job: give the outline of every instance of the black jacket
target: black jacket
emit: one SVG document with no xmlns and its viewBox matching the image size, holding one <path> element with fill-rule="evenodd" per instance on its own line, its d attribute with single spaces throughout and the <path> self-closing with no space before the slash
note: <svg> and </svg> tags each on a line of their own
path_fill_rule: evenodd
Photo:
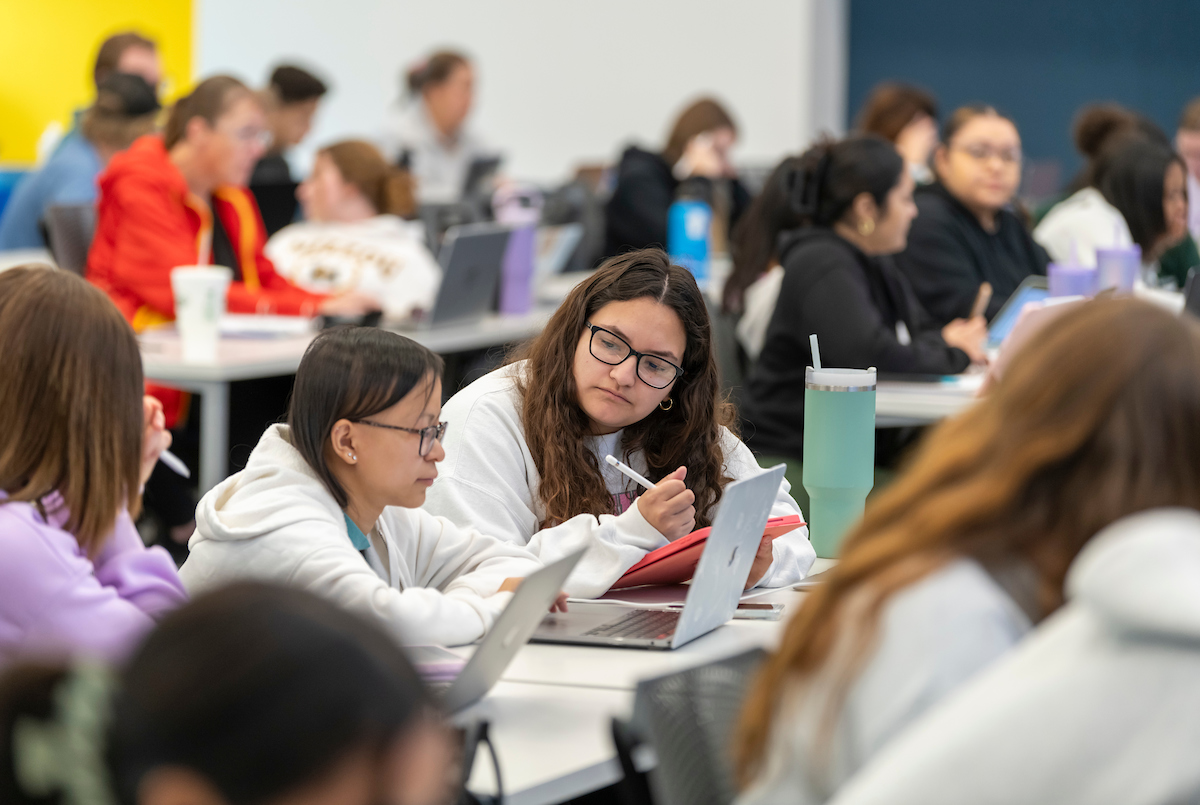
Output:
<svg viewBox="0 0 1200 805">
<path fill-rule="evenodd" d="M 909 232 L 907 249 L 896 257 L 896 264 L 907 277 L 921 302 L 939 326 L 969 315 L 981 284 L 986 281 L 992 285 L 993 295 L 985 313 L 990 321 L 1022 281 L 1031 274 L 1045 274 L 1049 258 L 1044 249 L 1034 241 L 1021 220 L 1012 212 L 1003 209 L 996 216 L 997 232 L 988 233 L 972 213 L 939 183 L 917 189 L 915 198 L 919 213 Z"/>
<path fill-rule="evenodd" d="M 779 252 L 784 272 L 779 298 L 770 322 L 761 355 L 749 374 L 743 406 L 745 440 L 758 452 L 802 457 L 805 367 L 813 364 L 808 336 L 817 333 L 823 366 L 845 368 L 875 368 L 881 373 L 955 374 L 964 371 L 970 364 L 967 354 L 944 343 L 939 326 L 931 321 L 906 280 L 888 258 L 871 258 L 828 228 L 806 228 L 783 236 Z"/>
<path fill-rule="evenodd" d="M 617 169 L 614 191 L 606 206 L 606 235 L 605 256 L 612 256 L 629 250 L 657 246 L 667 248 L 668 210 L 674 201 L 680 182 L 672 173 L 672 168 L 660 154 L 630 146 L 623 154 Z M 731 190 L 730 229 L 750 202 L 749 193 L 739 181 L 733 180 Z M 703 184 L 710 180 L 697 178 L 690 180 Z"/>
</svg>

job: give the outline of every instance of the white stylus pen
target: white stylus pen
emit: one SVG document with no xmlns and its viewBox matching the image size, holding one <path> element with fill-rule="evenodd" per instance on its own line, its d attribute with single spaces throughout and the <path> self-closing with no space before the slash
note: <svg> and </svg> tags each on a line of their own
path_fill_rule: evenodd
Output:
<svg viewBox="0 0 1200 805">
<path fill-rule="evenodd" d="M 626 476 L 648 489 L 655 489 L 656 485 L 610 454 L 605 456 L 605 461 L 609 464 L 613 466 Z"/>
<path fill-rule="evenodd" d="M 189 480 L 191 475 L 190 471 L 184 462 L 168 450 L 163 450 L 159 456 L 159 460 L 167 467 L 177 474 Z"/>
</svg>

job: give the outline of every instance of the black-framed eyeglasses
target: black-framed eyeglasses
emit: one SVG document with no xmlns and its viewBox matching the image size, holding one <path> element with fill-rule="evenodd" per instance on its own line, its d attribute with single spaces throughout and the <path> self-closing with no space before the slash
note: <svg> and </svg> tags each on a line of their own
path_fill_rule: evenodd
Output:
<svg viewBox="0 0 1200 805">
<path fill-rule="evenodd" d="M 368 419 L 354 420 L 361 424 L 366 424 L 374 427 L 419 434 L 420 438 L 419 449 L 419 455 L 424 458 L 431 452 L 434 442 L 443 440 L 448 427 L 448 422 L 443 421 L 429 427 L 418 429 L 392 425 L 376 422 Z"/>
<path fill-rule="evenodd" d="M 637 363 L 636 370 L 637 376 L 648 385 L 657 389 L 664 389 L 684 373 L 683 369 L 675 364 L 659 356 L 637 352 L 621 337 L 604 328 L 584 322 L 591 333 L 589 349 L 592 356 L 603 363 L 614 366 L 621 364 L 631 356 L 635 357 Z"/>
</svg>

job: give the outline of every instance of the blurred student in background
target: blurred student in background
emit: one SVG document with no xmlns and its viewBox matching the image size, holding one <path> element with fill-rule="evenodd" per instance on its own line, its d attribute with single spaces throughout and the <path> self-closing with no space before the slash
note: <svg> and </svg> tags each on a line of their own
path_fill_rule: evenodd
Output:
<svg viewBox="0 0 1200 805">
<path fill-rule="evenodd" d="M 168 554 L 159 548 L 146 549 L 132 522 L 141 506 L 141 490 L 160 454 L 171 443 L 159 401 L 144 396 L 141 359 L 133 331 L 104 294 L 73 274 L 43 266 L 27 266 L 0 273 L 0 422 L 0 570 L 0 667 L 21 655 L 57 657 L 76 654 L 122 659 L 163 613 L 185 601 L 184 589 Z"/>
<path fill-rule="evenodd" d="M 405 221 L 417 211 L 411 175 L 405 170 L 388 164 L 375 146 L 360 140 L 346 140 L 318 150 L 311 175 L 296 190 L 306 220 L 286 227 L 269 239 L 265 251 L 279 271 L 302 288 L 319 293 L 338 293 L 353 290 L 375 299 L 390 319 L 404 318 L 417 309 L 430 309 L 440 283 L 441 269 L 424 243 L 425 229 L 420 223 Z"/>
<path fill-rule="evenodd" d="M 98 92 L 101 84 L 110 76 L 117 73 L 141 76 L 153 90 L 156 98 L 162 87 L 163 75 L 160 56 L 154 41 L 135 31 L 126 31 L 109 36 L 100 45 L 93 66 L 93 80 Z M 81 136 L 80 127 L 86 108 L 75 110 L 72 128 L 55 146 L 56 151 L 64 147 L 72 139 Z"/>
<path fill-rule="evenodd" d="M 736 747 L 744 785 L 740 804 L 825 802 L 861 767 L 939 701 L 1005 653 L 1062 604 L 1067 567 L 1095 534 L 1127 515 L 1160 506 L 1200 507 L 1200 326 L 1134 299 L 1099 299 L 1065 313 L 1017 357 L 989 395 L 930 434 L 901 478 L 874 501 L 849 537 L 829 581 L 811 592 L 787 627 L 781 646 L 750 690 Z"/>
<path fill-rule="evenodd" d="M 739 181 L 730 154 L 738 138 L 737 127 L 728 111 L 713 98 L 701 98 L 685 108 L 677 118 L 661 152 L 650 152 L 632 145 L 624 152 L 616 169 L 615 187 L 606 208 L 606 255 L 612 256 L 626 251 L 653 247 L 667 248 L 668 212 L 683 181 L 703 195 L 714 205 L 714 226 L 733 226 L 750 202 L 749 193 Z M 722 250 L 722 244 L 714 242 L 714 250 Z"/>
<path fill-rule="evenodd" d="M 416 179 L 418 200 L 422 203 L 449 203 L 461 200 L 473 161 L 494 155 L 467 124 L 474 101 L 475 72 L 471 62 L 461 53 L 446 50 L 435 52 L 411 68 L 406 75 L 407 100 L 390 111 L 384 138 L 384 151 L 394 163 L 408 168 Z"/>
<path fill-rule="evenodd" d="M 396 643 L 377 627 L 302 591 L 243 584 L 195 601 L 167 618 L 119 672 L 94 665 L 17 665 L 0 674 L 0 800 L 9 805 L 32 805 L 49 802 L 138 805 L 269 803 L 276 805 L 434 805 L 453 801 L 451 744 L 416 673 Z"/>
<path fill-rule="evenodd" d="M 1174 144 L 1177 152 L 1182 158 L 1187 169 L 1188 235 L 1179 245 L 1171 249 L 1160 258 L 1160 277 L 1174 279 L 1178 287 L 1184 287 L 1188 270 L 1200 263 L 1200 249 L 1196 246 L 1200 236 L 1200 97 L 1189 102 L 1181 114 Z"/>
<path fill-rule="evenodd" d="M 781 457 L 797 468 L 802 457 L 805 368 L 813 364 L 809 335 L 816 334 L 825 366 L 875 368 L 882 372 L 954 374 L 985 358 L 982 346 L 987 331 L 982 316 L 972 320 L 957 319 L 942 327 L 930 320 L 905 277 L 888 257 L 902 250 L 917 210 L 913 202 L 914 179 L 892 144 L 874 135 L 857 135 L 841 142 L 826 142 L 780 164 L 748 212 L 739 233 L 735 278 L 755 273 L 775 250 L 782 269 L 779 293 L 765 331 L 762 351 L 747 378 L 742 414 L 748 444 L 757 452 Z M 893 451 L 882 444 L 877 460 L 886 466 Z"/>
<path fill-rule="evenodd" d="M 929 164 L 929 158 L 938 142 L 938 111 L 935 98 L 928 92 L 912 85 L 895 82 L 886 82 L 875 86 L 857 116 L 856 127 L 860 133 L 877 135 L 893 143 L 905 162 L 907 168 L 918 184 L 928 184 L 935 179 Z"/>
<path fill-rule="evenodd" d="M 269 138 L 259 98 L 237 79 L 219 75 L 201 82 L 190 94 L 176 101 L 162 136 L 145 136 L 111 162 L 101 177 L 97 227 L 88 262 L 88 278 L 107 291 L 136 329 L 173 319 L 174 307 L 169 275 L 173 267 L 201 262 L 230 267 L 235 274 L 227 298 L 231 312 L 301 314 L 360 312 L 371 305 L 355 295 L 328 297 L 303 291 L 279 275 L 262 251 L 266 238 L 253 196 L 244 187 Z"/>
<path fill-rule="evenodd" d="M 286 156 L 288 151 L 298 145 L 309 133 L 321 99 L 328 91 L 326 84 L 310 72 L 292 65 L 280 65 L 273 70 L 267 87 L 261 94 L 272 139 L 266 152 L 255 165 L 248 184 L 261 209 L 268 237 L 294 220 L 296 211 L 295 186 Z"/>
<path fill-rule="evenodd" d="M 919 213 L 909 233 L 907 248 L 895 258 L 912 285 L 917 296 L 939 327 L 969 315 L 983 282 L 990 283 L 993 292 L 984 314 L 990 320 L 1026 276 L 1045 273 L 1048 258 L 1043 248 L 1034 242 L 1021 219 L 1010 209 L 1021 179 L 1022 150 L 1016 124 L 989 106 L 970 106 L 957 109 L 945 123 L 941 143 L 934 152 L 936 183 L 916 190 L 915 199 Z"/>
<path fill-rule="evenodd" d="M 1131 132 L 1112 137 L 1089 171 L 1093 184 L 1080 190 L 1051 209 L 1034 230 L 1034 239 L 1044 247 L 1055 262 L 1065 264 L 1075 262 L 1088 266 L 1096 266 L 1096 249 L 1134 244 L 1141 248 L 1143 264 L 1153 266 L 1166 251 L 1187 237 L 1186 169 L 1183 160 L 1164 142 Z"/>
<path fill-rule="evenodd" d="M 116 73 L 139 75 L 157 92 L 163 79 L 161 60 L 154 41 L 135 31 L 127 31 L 110 36 L 101 44 L 92 70 L 97 89 L 109 75 Z"/>
<path fill-rule="evenodd" d="M 159 105 L 154 89 L 140 76 L 122 73 L 109 73 L 99 84 L 96 99 L 83 115 L 78 132 L 65 140 L 41 169 L 24 177 L 18 184 L 0 219 L 0 250 L 43 248 L 47 246 L 40 230 L 47 208 L 58 205 L 81 205 L 94 203 L 98 194 L 97 177 L 115 154 L 126 149 L 139 137 L 155 129 Z"/>
</svg>

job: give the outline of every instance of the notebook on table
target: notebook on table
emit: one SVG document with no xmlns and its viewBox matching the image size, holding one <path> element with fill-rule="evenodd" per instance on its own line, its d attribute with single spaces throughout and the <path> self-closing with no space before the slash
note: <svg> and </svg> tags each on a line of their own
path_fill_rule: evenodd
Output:
<svg viewBox="0 0 1200 805">
<path fill-rule="evenodd" d="M 783 476 L 785 467 L 781 464 L 752 477 L 733 482 L 727 486 L 710 533 L 704 542 L 700 558 L 682 610 L 634 609 L 618 605 L 573 603 L 568 613 L 548 615 L 531 640 L 537 642 L 668 650 L 677 648 L 721 626 L 734 616 Z"/>
<path fill-rule="evenodd" d="M 627 571 L 611 588 L 615 590 L 638 586 L 651 585 L 681 584 L 692 579 L 702 554 L 706 542 L 712 530 L 711 526 L 696 531 L 649 553 Z M 773 540 L 806 524 L 798 514 L 768 518 L 762 536 Z"/>
</svg>

